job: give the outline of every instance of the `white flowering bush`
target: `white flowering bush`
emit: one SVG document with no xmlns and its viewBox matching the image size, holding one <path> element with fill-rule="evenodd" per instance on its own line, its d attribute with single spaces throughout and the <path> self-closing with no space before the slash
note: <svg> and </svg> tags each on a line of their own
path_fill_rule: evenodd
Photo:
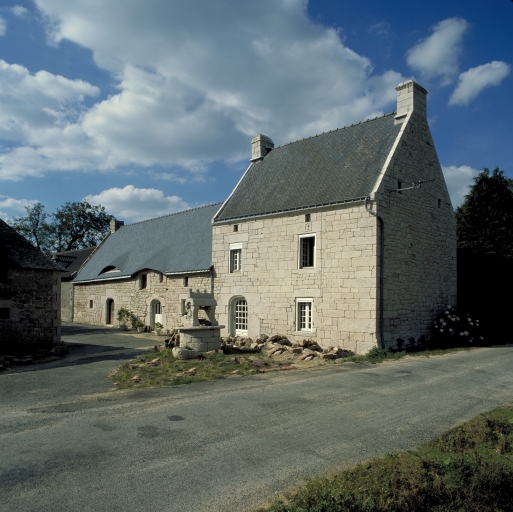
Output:
<svg viewBox="0 0 513 512">
<path fill-rule="evenodd" d="M 484 345 L 486 342 L 479 316 L 468 312 L 458 310 L 455 306 L 447 305 L 433 321 L 431 328 L 430 344 L 440 348 L 459 346 L 471 346 Z"/>
</svg>

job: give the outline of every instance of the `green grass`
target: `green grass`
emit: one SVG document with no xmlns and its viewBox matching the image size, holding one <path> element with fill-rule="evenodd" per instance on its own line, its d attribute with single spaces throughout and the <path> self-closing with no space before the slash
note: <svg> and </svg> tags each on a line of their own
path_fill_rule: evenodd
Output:
<svg viewBox="0 0 513 512">
<path fill-rule="evenodd" d="M 173 386 L 203 381 L 251 375 L 272 370 L 277 371 L 288 368 L 292 365 L 302 368 L 320 367 L 328 365 L 352 363 L 363 364 L 375 364 L 382 363 L 388 360 L 395 360 L 410 356 L 420 356 L 441 355 L 452 352 L 472 349 L 466 348 L 458 348 L 443 350 L 422 351 L 410 353 L 404 352 L 396 352 L 375 348 L 365 355 L 361 356 L 353 356 L 332 360 L 313 361 L 309 363 L 301 362 L 298 357 L 287 354 L 279 358 L 269 357 L 261 353 L 246 355 L 225 355 L 221 353 L 214 353 L 200 354 L 200 359 L 183 361 L 175 359 L 172 355 L 171 350 L 166 349 L 162 352 L 148 352 L 120 366 L 111 376 L 117 389 Z M 155 359 L 159 360 L 155 366 L 150 363 Z M 193 368 L 197 370 L 192 374 L 188 371 Z"/>
<path fill-rule="evenodd" d="M 278 498 L 267 508 L 259 510 L 270 512 L 325 512 L 348 511 L 360 512 L 381 511 L 400 512 L 421 511 L 504 512 L 513 510 L 513 406 L 498 408 L 477 417 L 413 451 L 390 454 L 330 476 L 308 479 L 305 485 Z"/>
<path fill-rule="evenodd" d="M 170 349 L 162 352 L 151 352 L 142 355 L 135 360 L 123 364 L 111 376 L 118 389 L 138 387 L 157 387 L 187 384 L 195 382 L 233 377 L 239 375 L 251 375 L 259 372 L 260 365 L 250 362 L 248 357 L 226 356 L 220 353 L 200 355 L 200 359 L 192 360 L 179 360 L 174 358 Z M 153 359 L 158 359 L 158 364 L 154 366 L 150 364 Z M 195 372 L 190 375 L 189 371 L 193 368 L 197 368 Z M 145 365 L 134 369 L 133 366 Z M 135 376 L 139 378 L 134 380 Z"/>
</svg>

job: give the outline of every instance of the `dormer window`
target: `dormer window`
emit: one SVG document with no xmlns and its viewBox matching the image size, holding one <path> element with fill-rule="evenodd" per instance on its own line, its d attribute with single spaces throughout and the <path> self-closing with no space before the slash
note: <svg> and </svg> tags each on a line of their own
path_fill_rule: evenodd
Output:
<svg viewBox="0 0 513 512">
<path fill-rule="evenodd" d="M 111 265 L 104 268 L 99 274 L 99 275 L 106 274 L 114 273 L 118 273 L 121 271 L 116 267 Z"/>
</svg>

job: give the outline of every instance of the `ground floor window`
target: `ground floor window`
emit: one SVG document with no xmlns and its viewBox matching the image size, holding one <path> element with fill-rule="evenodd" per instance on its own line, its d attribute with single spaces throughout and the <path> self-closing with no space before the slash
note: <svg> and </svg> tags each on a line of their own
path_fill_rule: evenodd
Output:
<svg viewBox="0 0 513 512">
<path fill-rule="evenodd" d="M 246 299 L 238 299 L 234 304 L 234 319 L 235 335 L 247 335 L 248 331 L 248 307 Z"/>
<path fill-rule="evenodd" d="M 297 313 L 296 326 L 297 331 L 312 331 L 312 299 L 300 298 L 296 300 L 296 309 Z"/>
<path fill-rule="evenodd" d="M 113 321 L 115 317 L 114 303 L 114 299 L 107 299 L 106 306 L 106 324 L 111 325 L 113 324 Z"/>
</svg>

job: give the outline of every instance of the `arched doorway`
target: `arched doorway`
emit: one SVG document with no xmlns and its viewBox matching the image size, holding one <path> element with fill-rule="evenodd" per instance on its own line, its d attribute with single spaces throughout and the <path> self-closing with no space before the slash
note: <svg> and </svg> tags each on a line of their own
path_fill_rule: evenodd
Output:
<svg viewBox="0 0 513 512">
<path fill-rule="evenodd" d="M 163 325 L 163 319 L 161 302 L 158 300 L 153 300 L 150 305 L 150 326 L 152 326 L 157 322 Z"/>
<path fill-rule="evenodd" d="M 110 298 L 106 300 L 106 324 L 108 325 L 112 325 L 115 317 L 114 300 Z"/>
<path fill-rule="evenodd" d="M 248 336 L 248 306 L 247 302 L 244 297 L 237 297 L 232 300 L 232 315 L 232 333 L 237 336 Z"/>
</svg>

